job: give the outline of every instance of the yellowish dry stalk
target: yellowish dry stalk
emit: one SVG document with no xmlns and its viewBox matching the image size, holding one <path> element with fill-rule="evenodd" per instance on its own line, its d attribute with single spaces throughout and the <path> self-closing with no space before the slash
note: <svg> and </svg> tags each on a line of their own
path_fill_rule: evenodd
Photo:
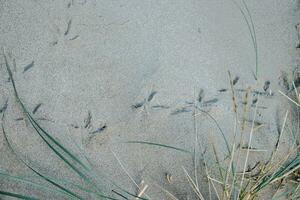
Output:
<svg viewBox="0 0 300 200">
<path fill-rule="evenodd" d="M 252 125 L 249 137 L 248 148 L 245 160 L 243 172 L 241 180 L 240 187 L 238 194 L 238 198 L 236 199 L 239 199 L 240 193 L 242 189 L 243 185 L 243 183 L 245 176 L 246 169 L 248 162 L 249 155 L 252 139 L 254 127 L 254 123 L 256 118 L 257 109 L 258 105 L 258 102 L 255 107 L 255 109 L 253 119 Z"/>
<path fill-rule="evenodd" d="M 240 138 L 240 142 L 239 142 L 240 148 L 242 145 L 243 145 L 244 137 L 244 131 L 246 119 L 246 115 L 248 112 L 248 99 L 251 88 L 249 86 L 248 88 L 245 95 L 244 100 L 245 103 L 243 111 L 243 119 L 241 129 Z M 235 173 L 232 181 L 231 189 L 229 195 L 230 197 L 233 191 L 236 178 L 236 174 Z M 241 150 L 241 147 L 240 149 L 239 147 L 237 155 L 236 167 L 240 166 L 239 165 Z"/>
<path fill-rule="evenodd" d="M 179 200 L 179 199 L 175 197 L 172 193 L 162 187 L 156 183 L 154 183 L 154 186 L 158 187 L 160 189 L 168 195 L 166 196 L 168 196 L 173 200 Z"/>
<path fill-rule="evenodd" d="M 299 107 L 300 107 L 300 104 L 295 101 L 281 91 L 279 90 L 278 92 L 285 97 L 290 101 Z"/>
<path fill-rule="evenodd" d="M 192 187 L 192 188 L 197 196 L 198 196 L 200 200 L 205 200 L 199 189 L 194 182 L 184 167 L 182 165 L 182 167 L 189 182 Z"/>
<path fill-rule="evenodd" d="M 115 158 L 121 167 L 123 171 L 124 171 L 129 178 L 134 184 L 137 188 L 138 189 L 138 193 L 140 193 L 141 190 L 143 193 L 144 194 L 146 190 L 148 187 L 148 186 L 147 184 L 147 188 L 141 188 L 141 186 L 137 184 L 129 173 L 126 169 L 124 165 L 122 163 L 120 159 L 115 152 L 111 150 L 112 153 Z M 146 193 L 145 196 L 149 199 L 151 199 Z"/>
<path fill-rule="evenodd" d="M 144 180 L 142 180 L 139 188 L 140 188 L 137 193 L 137 197 L 141 197 L 142 197 L 144 193 L 145 193 L 148 188 L 148 186 L 146 183 L 144 186 Z M 137 199 L 139 198 L 135 198 Z"/>
</svg>

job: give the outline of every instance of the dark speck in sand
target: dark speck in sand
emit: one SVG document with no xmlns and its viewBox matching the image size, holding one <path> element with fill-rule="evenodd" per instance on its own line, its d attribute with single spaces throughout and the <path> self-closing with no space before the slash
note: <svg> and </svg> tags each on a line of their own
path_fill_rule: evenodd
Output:
<svg viewBox="0 0 300 200">
<path fill-rule="evenodd" d="M 172 115 L 176 115 L 182 113 L 191 112 L 191 109 L 184 107 L 183 108 L 179 108 L 175 110 L 170 114 Z"/>
<path fill-rule="evenodd" d="M 132 104 L 132 108 L 137 109 L 143 106 L 145 102 L 144 100 L 143 102 L 139 102 L 134 104 L 133 106 Z"/>
<path fill-rule="evenodd" d="M 270 81 L 265 81 L 263 88 L 265 92 L 266 91 L 268 90 L 270 85 Z"/>
<path fill-rule="evenodd" d="M 185 104 L 190 105 L 194 105 L 194 102 L 190 101 L 185 101 Z"/>
<path fill-rule="evenodd" d="M 77 35 L 73 37 L 68 40 L 74 40 L 80 37 L 78 36 L 80 35 Z"/>
<path fill-rule="evenodd" d="M 24 67 L 23 73 L 24 73 L 34 66 L 34 61 L 32 61 L 32 62 Z"/>
<path fill-rule="evenodd" d="M 200 26 L 197 30 L 197 31 L 200 35 L 202 32 Z"/>
<path fill-rule="evenodd" d="M 218 102 L 218 99 L 216 98 L 209 100 L 203 102 L 203 104 L 207 104 L 205 105 L 209 104 L 212 104 Z"/>
<path fill-rule="evenodd" d="M 198 96 L 198 100 L 197 98 L 198 102 L 202 102 L 202 100 L 203 100 L 205 95 L 204 94 L 204 90 L 202 89 L 200 89 Z"/>
<path fill-rule="evenodd" d="M 155 105 L 153 106 L 152 107 L 152 108 L 159 109 L 167 109 L 171 107 L 164 105 Z"/>
<path fill-rule="evenodd" d="M 42 103 L 40 103 L 36 105 L 32 112 L 34 114 L 37 112 L 40 107 L 41 107 Z"/>
<path fill-rule="evenodd" d="M 218 92 L 226 92 L 228 90 L 226 89 L 219 89 Z"/>
<path fill-rule="evenodd" d="M 71 27 L 72 21 L 73 20 L 69 20 L 67 26 L 67 28 L 64 34 L 66 36 L 69 32 Z"/>
<path fill-rule="evenodd" d="M 94 131 L 90 132 L 90 134 L 94 134 L 99 133 L 103 131 L 107 128 L 107 126 L 105 123 L 104 125 L 100 127 Z"/>
<path fill-rule="evenodd" d="M 57 39 L 56 41 L 51 42 L 51 45 L 54 46 L 58 44 L 58 43 Z"/>
<path fill-rule="evenodd" d="M 76 129 L 80 128 L 79 127 L 78 125 L 72 124 L 71 125 L 72 127 Z"/>
<path fill-rule="evenodd" d="M 18 117 L 20 118 L 15 119 L 15 121 L 20 121 L 25 119 L 22 117 Z"/>
<path fill-rule="evenodd" d="M 148 97 L 147 101 L 150 102 L 154 97 L 157 93 L 156 91 L 152 91 Z"/>
<path fill-rule="evenodd" d="M 259 99 L 255 98 L 252 100 L 252 105 L 256 104 L 258 100 Z"/>
<path fill-rule="evenodd" d="M 239 78 L 240 77 L 236 76 L 233 81 L 233 83 L 232 81 L 233 85 L 237 84 L 238 80 L 239 82 Z"/>
</svg>

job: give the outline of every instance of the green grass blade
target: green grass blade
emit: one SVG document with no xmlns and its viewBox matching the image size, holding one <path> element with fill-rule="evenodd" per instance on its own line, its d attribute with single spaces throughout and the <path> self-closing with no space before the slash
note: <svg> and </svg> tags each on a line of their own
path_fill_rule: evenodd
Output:
<svg viewBox="0 0 300 200">
<path fill-rule="evenodd" d="M 155 146 L 166 148 L 175 150 L 186 153 L 192 154 L 193 153 L 189 151 L 181 148 L 171 146 L 163 144 L 151 142 L 143 141 L 128 141 L 123 143 L 136 144 L 143 144 Z"/>
<path fill-rule="evenodd" d="M 91 176 L 88 176 L 74 165 L 61 153 L 54 147 L 49 142 L 40 131 L 40 129 L 43 133 L 45 132 L 42 128 L 42 131 L 39 125 L 38 127 L 37 122 L 31 121 L 34 120 L 32 117 L 33 116 L 28 116 L 29 119 L 32 125 L 36 131 L 42 138 L 49 147 L 55 152 L 57 156 L 61 159 L 72 169 L 87 183 L 88 183 L 97 191 L 96 193 L 97 195 L 107 199 L 114 199 L 112 198 L 111 198 L 102 194 L 102 193 L 93 181 Z"/>
<path fill-rule="evenodd" d="M 252 28 L 253 39 L 251 39 L 255 41 L 252 42 L 254 43 L 254 47 L 256 60 L 256 78 L 258 78 L 258 51 L 257 42 L 256 33 L 255 26 L 253 20 L 252 15 L 245 1 L 243 0 L 242 1 L 243 3 L 245 8 L 246 8 L 247 13 L 249 17 L 251 26 Z"/>
<path fill-rule="evenodd" d="M 229 155 L 231 155 L 231 152 L 228 140 L 227 139 L 224 132 L 217 121 L 210 113 L 203 110 L 197 107 L 197 109 L 201 112 L 205 114 L 214 122 L 221 134 L 225 143 L 227 150 Z"/>
<path fill-rule="evenodd" d="M 90 169 L 82 162 L 77 158 L 61 144 L 55 139 L 46 131 L 40 126 L 27 110 L 24 106 L 25 110 L 23 111 L 25 112 L 28 118 L 30 118 L 31 123 L 32 121 L 32 125 L 34 124 L 40 130 L 44 133 L 46 137 L 50 139 L 52 143 L 53 142 L 56 145 L 65 153 L 73 160 L 84 168 L 84 169 L 89 171 Z"/>
<path fill-rule="evenodd" d="M 85 182 L 90 184 L 90 186 L 94 188 L 97 192 L 94 192 L 97 196 L 106 199 L 116 200 L 115 199 L 110 197 L 103 194 L 102 193 L 100 189 L 98 188 L 93 179 L 94 175 L 93 171 L 88 167 L 79 159 L 72 153 L 54 138 L 45 130 L 41 127 L 37 121 L 33 118 L 21 100 L 17 91 L 15 82 L 13 76 L 13 75 L 4 52 L 3 52 L 6 68 L 8 72 L 13 88 L 14 94 L 18 103 L 19 103 L 25 115 L 34 129 L 52 151 L 61 159 L 85 181 Z M 79 164 L 83 169 L 83 171 L 73 164 L 71 163 L 75 161 L 75 164 Z"/>
<path fill-rule="evenodd" d="M 18 94 L 12 72 L 9 65 L 6 57 L 4 53 L 5 64 L 13 87 L 14 93 L 19 104 L 21 105 L 22 109 L 26 116 L 32 120 L 31 123 L 33 122 L 39 129 L 44 132 L 47 137 L 48 138 L 55 144 L 65 152 L 69 156 L 76 162 L 78 163 L 87 170 L 89 170 L 89 168 L 82 162 L 78 159 L 69 151 L 61 144 L 56 140 L 48 133 L 43 129 L 41 127 L 34 119 L 28 111 L 21 100 Z"/>
<path fill-rule="evenodd" d="M 35 125 L 30 117 L 29 120 L 31 123 L 33 127 L 40 136 L 44 141 L 59 158 L 60 158 L 71 168 L 81 177 L 85 179 L 88 179 L 84 173 L 82 172 L 74 165 L 61 153 L 56 148 L 50 144 L 50 142 L 44 137 L 45 136 L 41 134 L 39 130 L 41 130 L 37 127 L 36 123 Z"/>
<path fill-rule="evenodd" d="M 15 193 L 9 192 L 4 191 L 0 190 L 0 195 L 2 195 L 16 198 L 20 199 L 29 200 L 40 200 L 37 198 L 31 197 Z"/>
<path fill-rule="evenodd" d="M 51 179 L 56 182 L 59 183 L 63 183 L 64 185 L 68 185 L 75 188 L 80 190 L 88 194 L 94 194 L 99 197 L 102 198 L 106 198 L 107 196 L 102 195 L 92 190 L 86 188 L 80 185 L 74 183 L 67 180 L 54 178 L 52 177 Z M 38 177 L 29 177 L 32 179 L 36 179 Z"/>
<path fill-rule="evenodd" d="M 51 149 L 60 158 L 70 167 L 82 178 L 87 182 L 91 184 L 94 188 L 94 183 L 91 181 L 89 177 L 88 177 L 70 162 L 60 151 L 61 151 L 66 154 L 71 158 L 71 160 L 80 165 L 87 171 L 89 171 L 88 167 L 86 166 L 61 144 L 56 140 L 39 125 L 30 114 L 24 105 L 19 96 L 16 87 L 12 72 L 8 63 L 6 56 L 4 55 L 6 67 L 12 84 L 15 96 L 17 101 L 20 105 L 25 115 L 29 120 L 31 124 L 35 130 L 44 141 Z M 96 189 L 101 193 L 99 189 L 95 187 L 95 189 Z M 57 146 L 53 146 L 54 143 Z M 52 142 L 53 144 L 49 143 Z"/>
<path fill-rule="evenodd" d="M 133 197 L 136 199 L 147 200 L 149 200 L 147 198 L 139 197 L 138 196 L 123 189 L 119 186 L 115 184 L 113 185 L 115 186 L 120 189 L 120 190 Z"/>
<path fill-rule="evenodd" d="M 121 197 L 124 199 L 128 200 L 128 198 L 120 193 L 114 190 L 112 190 L 112 192 Z"/>
<path fill-rule="evenodd" d="M 247 26 L 248 29 L 250 34 L 253 46 L 255 53 L 255 77 L 256 81 L 258 77 L 258 49 L 257 45 L 256 36 L 255 28 L 251 13 L 246 3 L 242 0 L 244 6 L 246 10 L 247 14 L 246 14 L 240 6 L 235 0 L 231 0 L 233 3 L 238 9 L 242 15 L 245 22 L 246 22 Z M 247 15 L 248 14 L 250 20 L 248 20 Z"/>
<path fill-rule="evenodd" d="M 216 163 L 218 167 L 219 173 L 220 176 L 222 181 L 224 182 L 225 181 L 224 176 L 222 172 L 222 169 L 219 158 L 218 157 L 216 149 L 214 144 L 212 144 L 212 147 Z"/>
<path fill-rule="evenodd" d="M 13 180 L 20 183 L 29 185 L 34 186 L 34 187 L 40 189 L 38 190 L 43 190 L 49 192 L 51 192 L 57 194 L 66 195 L 72 198 L 73 196 L 60 190 L 55 188 L 51 188 L 48 186 L 42 185 L 41 183 L 37 183 L 33 181 L 29 178 L 24 177 L 20 176 L 14 176 L 7 173 L 3 172 L 0 171 L 0 177 Z M 33 178 L 31 179 L 35 179 L 37 178 Z"/>
<path fill-rule="evenodd" d="M 267 186 L 275 181 L 281 180 L 282 179 L 296 170 L 300 168 L 300 155 L 298 155 L 292 160 L 282 166 L 276 171 L 271 175 L 264 177 L 261 181 L 254 189 L 254 191 L 258 192 Z"/>
<path fill-rule="evenodd" d="M 39 172 L 32 167 L 26 162 L 16 153 L 14 149 L 11 145 L 7 137 L 6 132 L 2 123 L 2 131 L 4 135 L 5 140 L 8 146 L 8 147 L 11 151 L 16 157 L 16 158 L 24 164 L 31 170 L 39 176 L 51 184 L 58 188 L 62 190 L 63 193 L 69 196 L 70 196 L 71 199 L 74 199 L 74 196 L 77 199 L 82 199 L 82 198 L 74 193 L 63 186 L 59 184 L 54 181 L 51 180 L 51 178 L 44 175 Z"/>
</svg>

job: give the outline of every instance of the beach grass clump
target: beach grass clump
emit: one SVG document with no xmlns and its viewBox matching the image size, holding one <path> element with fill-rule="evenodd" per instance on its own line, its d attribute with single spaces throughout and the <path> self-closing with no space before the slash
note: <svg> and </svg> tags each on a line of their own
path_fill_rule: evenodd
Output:
<svg viewBox="0 0 300 200">
<path fill-rule="evenodd" d="M 223 138 L 227 148 L 227 155 L 224 159 L 219 157 L 215 144 L 210 144 L 213 154 L 205 156 L 206 151 L 195 151 L 196 147 L 199 143 L 195 143 L 194 151 L 190 151 L 171 146 L 153 142 L 143 141 L 130 141 L 129 143 L 145 145 L 145 144 L 172 150 L 178 150 L 184 153 L 188 153 L 193 157 L 191 165 L 194 170 L 192 174 L 187 171 L 185 167 L 182 168 L 187 180 L 198 199 L 205 200 L 203 199 L 246 200 L 262 199 L 267 192 L 274 199 L 296 199 L 300 198 L 300 185 L 299 181 L 300 163 L 299 144 L 295 141 L 286 154 L 282 155 L 280 151 L 280 147 L 284 133 L 287 131 L 287 123 L 289 115 L 289 111 L 287 111 L 282 121 L 282 125 L 278 131 L 278 136 L 273 149 L 269 158 L 258 162 L 251 168 L 249 167 L 250 153 L 261 150 L 257 149 L 253 149 L 251 144 L 254 132 L 258 130 L 262 126 L 255 124 L 259 99 L 256 103 L 251 123 L 251 129 L 248 134 L 245 129 L 245 117 L 240 121 L 239 115 L 246 116 L 249 111 L 249 95 L 251 92 L 251 88 L 248 88 L 243 99 L 244 104 L 242 108 L 238 108 L 233 80 L 229 71 L 229 76 L 232 95 L 233 111 L 235 120 L 233 131 L 234 138 L 231 144 L 225 136 L 226 135 L 213 116 L 202 110 L 195 103 L 194 107 L 197 112 L 193 112 L 192 116 L 192 120 L 196 120 L 196 117 L 202 114 L 209 114 L 208 117 L 215 122 Z M 204 191 L 199 185 L 199 173 L 205 173 L 206 181 L 208 185 L 209 191 Z M 197 173 L 198 166 L 196 160 L 201 158 L 204 163 L 202 172 Z M 198 138 L 197 127 L 194 127 L 196 142 Z M 294 103 L 300 104 L 299 100 L 293 100 Z M 248 142 L 245 147 L 242 147 L 245 143 L 246 138 Z M 206 149 L 209 147 L 199 147 L 199 149 Z M 165 189 L 162 189 L 168 194 L 171 193 Z M 246 155 L 241 153 L 246 150 Z M 172 199 L 177 199 L 174 194 Z M 205 197 L 205 194 L 209 194 L 209 197 Z M 212 160 L 214 160 L 215 164 L 212 164 Z M 212 171 L 217 171 L 217 173 L 212 173 Z M 211 170 L 211 164 L 214 166 Z M 292 135 L 299 134 L 298 132 Z"/>
<path fill-rule="evenodd" d="M 180 152 L 190 155 L 192 159 L 191 165 L 194 170 L 192 174 L 182 165 L 182 169 L 188 183 L 197 198 L 202 200 L 207 199 L 226 199 L 248 200 L 257 199 L 267 191 L 272 191 L 273 199 L 278 199 L 283 196 L 292 199 L 300 198 L 300 161 L 299 146 L 296 141 L 285 156 L 280 156 L 279 148 L 283 135 L 286 131 L 286 124 L 288 120 L 289 112 L 286 112 L 282 125 L 278 133 L 278 137 L 269 159 L 265 161 L 257 162 L 254 167 L 249 168 L 249 158 L 252 151 L 254 151 L 251 146 L 253 134 L 261 127 L 256 124 L 256 118 L 259 99 L 255 102 L 255 108 L 252 114 L 251 131 L 247 133 L 245 127 L 245 116 L 249 115 L 251 87 L 245 91 L 243 99 L 244 105 L 240 108 L 237 102 L 235 85 L 236 79 L 233 79 L 230 72 L 228 71 L 234 120 L 233 129 L 233 139 L 231 142 L 226 138 L 226 134 L 217 121 L 210 113 L 206 111 L 195 101 L 192 107 L 192 118 L 194 126 L 194 133 L 195 141 L 193 150 L 187 150 L 182 148 L 151 141 L 126 141 L 127 145 L 132 144 L 148 145 Z M 99 178 L 86 155 L 83 159 L 70 150 L 43 127 L 39 123 L 28 110 L 19 95 L 12 71 L 8 60 L 4 53 L 5 65 L 16 101 L 24 116 L 33 129 L 35 134 L 39 136 L 45 144 L 81 181 L 81 183 L 76 182 L 66 179 L 60 179 L 51 176 L 40 170 L 30 162 L 23 158 L 15 149 L 10 140 L 5 124 L 5 112 L 2 112 L 2 121 L 1 128 L 7 146 L 15 157 L 36 175 L 35 177 L 27 177 L 19 175 L 13 175 L 1 169 L 0 175 L 3 179 L 30 186 L 39 190 L 50 193 L 54 193 L 68 199 L 85 199 L 88 197 L 95 199 L 150 199 L 146 192 L 148 184 L 137 184 L 122 164 L 122 162 L 113 151 L 113 154 L 124 171 L 139 189 L 137 193 L 128 192 L 113 181 L 104 177 Z M 226 154 L 225 158 L 221 158 L 218 154 L 216 145 L 211 143 L 209 147 L 204 147 L 199 145 L 197 118 L 202 114 L 212 121 L 220 135 L 223 139 L 226 150 Z M 1 195 L 13 197 L 21 199 L 39 199 L 36 197 L 22 193 L 0 190 Z M 295 82 L 293 82 L 294 96 L 279 92 L 295 105 L 297 109 L 300 105 L 300 100 Z M 204 173 L 207 181 L 209 191 L 204 191 L 200 186 L 199 181 L 200 173 Z M 100 183 L 107 182 L 115 187 L 111 189 L 110 194 L 105 193 L 100 186 Z M 177 199 L 176 195 L 173 194 L 161 186 L 157 186 L 163 191 L 172 199 Z M 206 149 L 210 147 L 213 153 L 208 162 Z M 198 171 L 200 159 L 204 162 L 204 169 L 200 172 Z M 246 138 L 248 143 L 243 147 Z M 287 188 L 282 193 L 281 188 Z M 209 194 L 208 198 L 202 193 Z M 242 151 L 246 151 L 246 155 L 242 154 Z M 212 163 L 215 167 L 211 169 Z M 80 155 L 85 155 L 83 151 Z M 218 173 L 211 173 L 215 171 Z"/>
<path fill-rule="evenodd" d="M 7 145 L 10 150 L 15 157 L 36 175 L 35 177 L 26 177 L 18 175 L 12 175 L 4 170 L 0 169 L 0 176 L 4 179 L 27 185 L 39 190 L 55 194 L 67 199 L 85 199 L 89 197 L 93 199 L 107 199 L 116 200 L 120 197 L 127 199 L 132 198 L 145 199 L 123 189 L 111 180 L 109 178 L 103 177 L 99 178 L 92 166 L 90 161 L 86 156 L 82 159 L 70 150 L 50 133 L 39 124 L 39 123 L 28 110 L 18 94 L 17 88 L 9 62 L 3 49 L 3 54 L 5 62 L 5 66 L 8 73 L 10 82 L 12 86 L 13 92 L 17 103 L 23 113 L 24 117 L 29 123 L 35 132 L 49 148 L 67 167 L 76 176 L 81 180 L 80 183 L 72 181 L 68 179 L 59 179 L 51 176 L 45 173 L 46 170 L 40 170 L 30 162 L 25 159 L 16 151 L 11 142 L 5 126 L 5 112 L 2 113 L 2 120 L 1 127 L 4 138 Z M 9 191 L 0 190 L 0 195 L 23 199 L 41 199 L 36 197 L 21 193 L 22 194 Z M 99 185 L 108 182 L 115 187 L 111 189 L 111 194 L 106 194 Z M 83 156 L 85 152 L 80 152 Z"/>
</svg>

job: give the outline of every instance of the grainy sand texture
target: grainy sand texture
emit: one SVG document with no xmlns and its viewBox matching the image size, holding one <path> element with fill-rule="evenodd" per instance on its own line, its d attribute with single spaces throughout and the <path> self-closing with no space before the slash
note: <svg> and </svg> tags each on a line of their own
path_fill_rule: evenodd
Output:
<svg viewBox="0 0 300 200">
<path fill-rule="evenodd" d="M 300 64 L 298 32 L 295 27 L 300 21 L 300 2 L 295 0 L 246 0 L 254 28 L 246 23 L 243 14 L 248 14 L 241 1 L 221 0 L 43 0 L 0 0 L 0 109 L 7 104 L 2 122 L 12 145 L 19 155 L 38 170 L 52 177 L 82 183 L 67 165 L 41 140 L 25 117 L 15 97 L 5 64 L 4 52 L 10 65 L 20 98 L 41 126 L 80 158 L 87 157 L 97 174 L 100 186 L 105 194 L 118 199 L 123 199 L 112 191 L 115 183 L 133 194 L 137 194 L 142 182 L 148 186 L 145 198 L 156 199 L 173 199 L 163 190 L 166 189 L 179 199 L 198 199 L 185 176 L 183 168 L 194 178 L 196 170 L 202 194 L 209 200 L 209 192 L 205 175 L 204 157 L 209 168 L 215 167 L 213 145 L 221 160 L 228 163 L 228 150 L 223 133 L 231 147 L 235 133 L 243 127 L 245 135 L 244 141 L 239 147 L 247 148 L 253 120 L 255 128 L 251 142 L 251 148 L 263 151 L 251 151 L 248 162 L 250 166 L 269 157 L 276 141 L 286 112 L 290 107 L 288 100 L 277 91 L 289 92 L 285 81 Z M 0 169 L 15 175 L 36 176 L 32 171 L 14 157 L 0 130 Z M 69 199 L 48 191 L 44 192 L 0 177 L 0 189 L 36 196 L 42 199 Z M 128 141 L 142 141 L 168 145 L 196 153 L 197 160 L 188 152 L 146 144 L 133 143 Z M 288 130 L 283 137 L 283 150 L 292 145 L 294 141 Z M 91 194 L 83 199 L 96 199 Z M 241 157 L 245 158 L 246 152 L 241 151 Z M 294 116 L 289 112 L 289 120 Z M 291 129 L 297 127 L 290 123 Z M 237 4 L 243 8 L 242 13 Z M 241 167 L 245 159 L 241 159 Z"/>
</svg>

